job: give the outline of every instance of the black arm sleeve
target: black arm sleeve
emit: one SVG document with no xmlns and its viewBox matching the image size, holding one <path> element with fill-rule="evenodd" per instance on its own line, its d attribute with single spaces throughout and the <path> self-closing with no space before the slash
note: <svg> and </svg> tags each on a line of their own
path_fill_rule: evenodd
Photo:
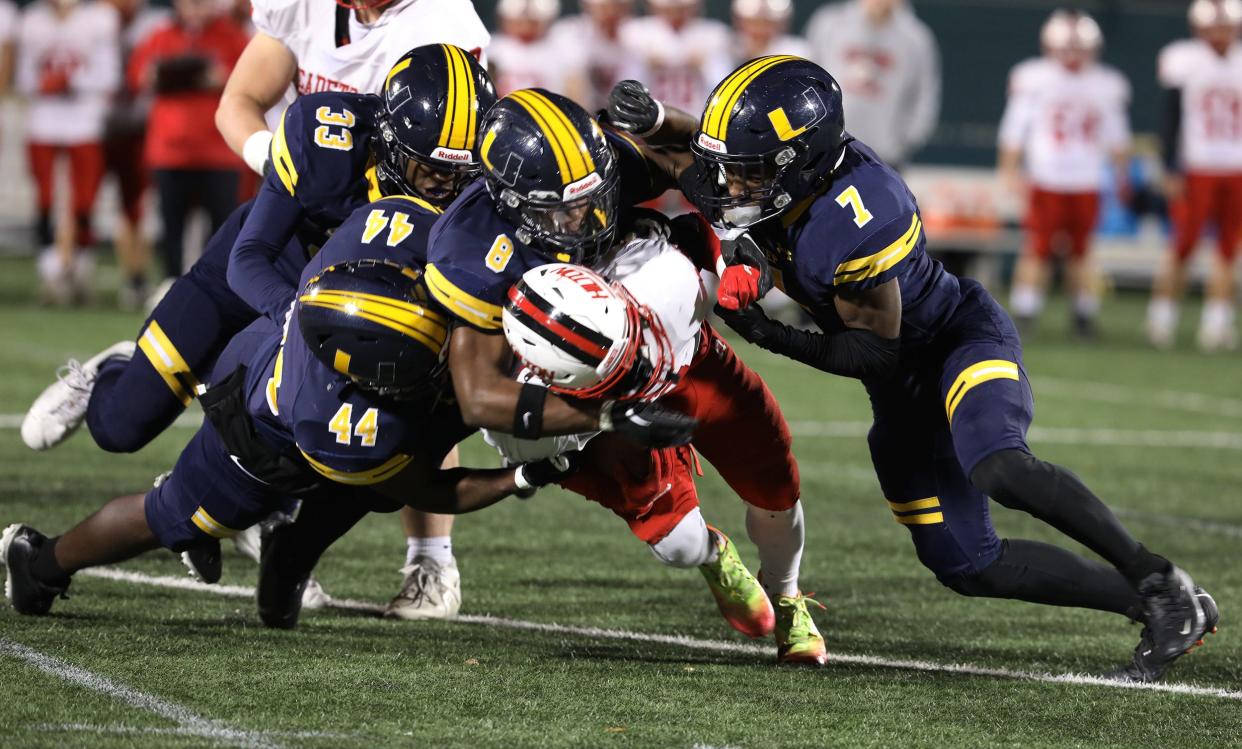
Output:
<svg viewBox="0 0 1242 749">
<path fill-rule="evenodd" d="M 757 345 L 775 353 L 781 354 L 831 374 L 860 379 L 884 378 L 895 371 L 899 359 L 900 339 L 884 338 L 870 331 L 853 329 L 830 335 L 803 330 L 773 321 L 767 335 Z"/>
<path fill-rule="evenodd" d="M 1164 101 L 1164 110 L 1162 114 L 1160 136 L 1162 154 L 1164 166 L 1169 173 L 1176 173 L 1180 171 L 1180 166 L 1178 162 L 1178 154 L 1180 138 L 1182 105 L 1182 92 L 1180 88 L 1170 88 L 1166 90 Z"/>
</svg>

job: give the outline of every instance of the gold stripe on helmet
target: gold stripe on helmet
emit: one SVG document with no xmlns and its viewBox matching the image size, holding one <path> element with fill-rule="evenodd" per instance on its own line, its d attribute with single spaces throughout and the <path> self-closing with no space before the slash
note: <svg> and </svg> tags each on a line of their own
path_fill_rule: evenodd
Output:
<svg viewBox="0 0 1242 749">
<path fill-rule="evenodd" d="M 527 89 L 514 92 L 510 96 L 528 111 L 551 145 L 562 179 L 563 184 L 567 185 L 583 179 L 595 171 L 595 166 L 583 137 L 566 114 L 548 98 L 537 91 Z"/>
<path fill-rule="evenodd" d="M 420 342 L 438 354 L 447 340 L 448 332 L 447 321 L 442 315 L 420 306 L 376 295 L 350 291 L 318 290 L 310 294 L 304 294 L 299 299 L 299 303 L 341 312 L 374 322 Z"/>
<path fill-rule="evenodd" d="M 476 129 L 474 103 L 476 94 L 473 77 L 465 52 L 453 45 L 441 44 L 446 58 L 447 84 L 447 103 L 438 145 L 445 148 L 463 150 L 472 148 Z"/>
<path fill-rule="evenodd" d="M 701 129 L 706 135 L 721 141 L 725 141 L 732 110 L 749 84 L 762 73 L 784 62 L 801 59 L 791 55 L 777 55 L 758 58 L 741 67 L 719 84 L 710 97 L 701 122 Z"/>
</svg>

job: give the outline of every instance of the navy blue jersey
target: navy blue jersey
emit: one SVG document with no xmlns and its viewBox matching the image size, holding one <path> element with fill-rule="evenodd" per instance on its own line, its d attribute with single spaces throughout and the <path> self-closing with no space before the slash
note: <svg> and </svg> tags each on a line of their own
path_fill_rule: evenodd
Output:
<svg viewBox="0 0 1242 749">
<path fill-rule="evenodd" d="M 302 273 L 300 287 L 305 287 L 311 278 L 328 266 L 363 259 L 385 259 L 422 270 L 427 262 L 428 243 L 434 224 L 445 211 L 428 202 L 414 196 L 396 195 L 386 197 L 358 208 L 334 233 L 332 237 L 308 263 Z"/>
<path fill-rule="evenodd" d="M 300 97 L 287 107 L 271 144 L 271 161 L 249 220 L 235 243 L 229 265 L 229 284 L 241 298 L 279 323 L 296 289 L 270 271 L 271 261 L 294 234 L 319 235 L 305 241 L 312 253 L 330 232 L 360 206 L 379 196 L 370 145 L 381 103 L 378 96 L 325 91 Z"/>
<path fill-rule="evenodd" d="M 925 237 L 917 203 L 900 176 L 880 160 L 870 148 L 856 141 L 847 145 L 844 160 L 831 182 L 776 221 L 751 230 L 769 250 L 778 286 L 808 311 L 824 331 L 835 332 L 845 328 L 833 304 L 838 290 L 865 290 L 897 278 L 902 296 L 902 345 L 918 345 L 930 342 L 955 311 L 961 297 L 958 280 L 925 252 Z"/>
<path fill-rule="evenodd" d="M 456 319 L 484 332 L 497 333 L 501 331 L 501 313 L 510 287 L 528 270 L 551 262 L 547 257 L 519 240 L 514 226 L 499 215 L 483 180 L 478 180 L 466 189 L 446 211 L 432 231 L 426 278 L 431 295 Z M 658 196 L 659 190 L 640 147 L 626 136 L 604 131 L 617 155 L 620 183 L 618 224 L 624 225 L 628 207 Z"/>
</svg>

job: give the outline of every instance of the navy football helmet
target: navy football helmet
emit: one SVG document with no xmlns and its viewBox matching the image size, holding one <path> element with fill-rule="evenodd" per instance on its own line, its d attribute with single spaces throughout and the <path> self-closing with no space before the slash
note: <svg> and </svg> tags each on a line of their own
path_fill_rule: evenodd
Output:
<svg viewBox="0 0 1242 749">
<path fill-rule="evenodd" d="M 383 102 L 375 145 L 377 174 L 383 193 L 415 195 L 442 207 L 450 202 L 480 171 L 477 147 L 480 121 L 496 101 L 494 86 L 486 71 L 470 53 L 449 43 L 419 46 L 400 58 L 388 72 L 382 94 Z M 412 164 L 423 165 L 433 176 L 412 180 Z"/>
<path fill-rule="evenodd" d="M 811 195 L 840 164 L 849 135 L 845 134 L 841 90 L 835 79 L 820 66 L 797 56 L 776 55 L 758 58 L 740 66 L 713 89 L 691 145 L 699 175 L 691 197 L 713 223 L 738 228 L 749 226 L 783 212 L 797 201 Z"/>
<path fill-rule="evenodd" d="M 480 151 L 485 182 L 501 216 L 516 227 L 518 239 L 552 260 L 590 265 L 612 243 L 617 227 L 619 175 L 615 154 L 595 119 L 569 99 L 542 89 L 518 90 L 501 99 L 484 120 Z"/>
<path fill-rule="evenodd" d="M 438 394 L 447 355 L 448 319 L 429 301 L 420 271 L 391 261 L 367 259 L 330 266 L 311 279 L 300 293 L 295 308 L 300 332 L 313 354 L 328 367 L 346 376 L 361 387 L 385 395 L 405 398 Z"/>
</svg>

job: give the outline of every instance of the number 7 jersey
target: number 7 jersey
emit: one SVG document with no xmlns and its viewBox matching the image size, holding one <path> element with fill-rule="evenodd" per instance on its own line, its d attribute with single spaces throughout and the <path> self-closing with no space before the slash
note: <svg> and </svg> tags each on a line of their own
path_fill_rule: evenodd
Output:
<svg viewBox="0 0 1242 749">
<path fill-rule="evenodd" d="M 830 333 L 845 329 L 834 303 L 837 292 L 863 291 L 897 278 L 902 302 L 902 346 L 927 344 L 944 325 L 960 301 L 959 281 L 926 253 L 924 231 L 917 203 L 900 176 L 857 140 L 846 145 L 844 159 L 830 182 L 782 215 L 750 229 L 752 234 L 769 255 L 777 286 L 807 310 L 823 330 Z"/>
</svg>

